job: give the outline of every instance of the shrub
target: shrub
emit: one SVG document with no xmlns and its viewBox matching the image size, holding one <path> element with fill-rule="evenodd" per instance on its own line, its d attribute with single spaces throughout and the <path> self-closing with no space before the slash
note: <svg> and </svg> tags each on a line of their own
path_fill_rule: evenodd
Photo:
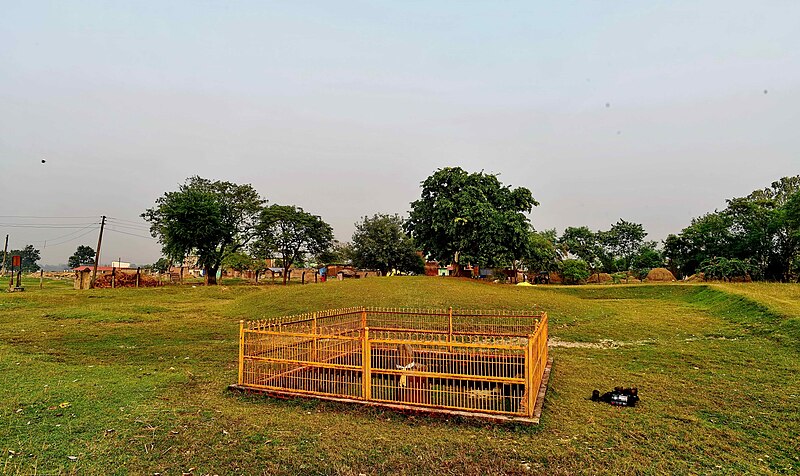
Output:
<svg viewBox="0 0 800 476">
<path fill-rule="evenodd" d="M 563 261 L 561 265 L 561 274 L 566 284 L 578 284 L 588 278 L 590 274 L 588 265 L 585 261 L 578 259 L 569 259 Z"/>
</svg>

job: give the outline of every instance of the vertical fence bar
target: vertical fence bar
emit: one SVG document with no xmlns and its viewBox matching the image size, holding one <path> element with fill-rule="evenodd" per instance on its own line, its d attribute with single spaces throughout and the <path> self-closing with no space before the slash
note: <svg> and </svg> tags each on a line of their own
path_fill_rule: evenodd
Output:
<svg viewBox="0 0 800 476">
<path fill-rule="evenodd" d="M 363 366 L 362 377 L 362 387 L 363 385 L 362 395 L 365 400 L 371 400 L 371 351 L 369 339 L 369 328 L 364 326 L 362 342 L 362 362 Z"/>
<path fill-rule="evenodd" d="M 238 385 L 243 385 L 244 349 L 244 320 L 240 320 L 239 345 L 239 356 L 238 379 Z"/>
<path fill-rule="evenodd" d="M 453 330 L 453 310 L 452 305 L 450 308 L 449 306 L 448 319 L 448 332 L 447 341 L 448 345 L 452 340 Z M 448 353 L 452 353 L 452 346 L 448 346 Z"/>
</svg>

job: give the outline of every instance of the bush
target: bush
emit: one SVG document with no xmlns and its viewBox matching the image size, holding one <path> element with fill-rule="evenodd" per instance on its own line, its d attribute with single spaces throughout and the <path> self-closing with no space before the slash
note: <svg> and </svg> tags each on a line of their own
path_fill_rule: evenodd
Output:
<svg viewBox="0 0 800 476">
<path fill-rule="evenodd" d="M 566 284 L 578 284 L 585 280 L 589 277 L 590 273 L 588 265 L 585 261 L 578 259 L 569 259 L 563 261 L 561 265 L 561 274 Z"/>
<path fill-rule="evenodd" d="M 714 257 L 703 261 L 700 265 L 698 270 L 703 273 L 706 280 L 720 280 L 727 281 L 733 278 L 744 278 L 749 276 L 755 268 L 747 261 L 734 258 Z"/>
</svg>

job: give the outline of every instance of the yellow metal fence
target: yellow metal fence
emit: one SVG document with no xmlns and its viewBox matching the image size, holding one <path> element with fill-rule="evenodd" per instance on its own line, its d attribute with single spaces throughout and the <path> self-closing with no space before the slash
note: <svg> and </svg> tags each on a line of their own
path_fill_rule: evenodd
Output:
<svg viewBox="0 0 800 476">
<path fill-rule="evenodd" d="M 547 314 L 542 312 L 480 311 L 445 309 L 437 310 L 375 308 L 346 308 L 264 320 L 241 321 L 238 387 L 266 391 L 274 394 L 301 395 L 350 400 L 410 408 L 532 418 L 547 361 Z"/>
</svg>

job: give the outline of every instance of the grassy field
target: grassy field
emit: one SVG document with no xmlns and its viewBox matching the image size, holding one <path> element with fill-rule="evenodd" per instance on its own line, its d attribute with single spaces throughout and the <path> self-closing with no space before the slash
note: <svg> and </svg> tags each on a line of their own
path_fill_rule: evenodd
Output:
<svg viewBox="0 0 800 476">
<path fill-rule="evenodd" d="M 72 291 L 70 282 L 46 281 L 42 291 L 35 282 L 25 293 L 0 294 L 0 471 L 4 474 L 369 474 L 737 474 L 800 473 L 800 285 L 755 284 L 727 285 L 667 285 L 513 287 L 446 278 L 377 278 L 301 286 L 236 286 Z M 550 314 L 550 332 L 561 344 L 550 351 L 556 358 L 540 426 L 531 427 L 495 425 L 475 421 L 431 418 L 314 401 L 280 401 L 231 393 L 225 388 L 236 379 L 238 320 L 357 305 L 521 309 L 542 308 Z M 642 399 L 640 407 L 621 409 L 587 400 L 594 388 L 605 391 L 616 385 L 638 385 Z"/>
</svg>

